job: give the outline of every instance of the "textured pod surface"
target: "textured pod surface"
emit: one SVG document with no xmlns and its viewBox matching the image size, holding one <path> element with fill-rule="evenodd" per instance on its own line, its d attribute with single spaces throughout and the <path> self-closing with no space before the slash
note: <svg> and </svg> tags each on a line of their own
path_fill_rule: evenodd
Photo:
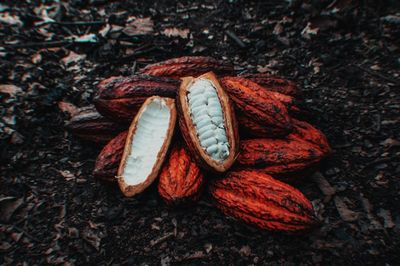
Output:
<svg viewBox="0 0 400 266">
<path fill-rule="evenodd" d="M 180 114 L 179 121 L 181 132 L 190 152 L 195 158 L 201 167 L 210 170 L 218 172 L 225 172 L 235 161 L 239 143 L 238 134 L 238 129 L 236 124 L 236 120 L 230 100 L 213 73 L 209 72 L 198 77 L 199 78 L 187 77 L 183 78 L 179 91 L 177 99 L 177 106 Z"/>
<path fill-rule="evenodd" d="M 293 139 L 298 138 L 308 142 L 317 146 L 321 151 L 327 155 L 331 152 L 331 148 L 325 135 L 319 130 L 310 124 L 304 121 L 296 120 L 298 119 L 293 119 L 294 130 L 293 131 L 288 137 Z"/>
<path fill-rule="evenodd" d="M 256 74 L 247 74 L 241 75 L 241 76 L 250 80 L 262 86 L 271 91 L 275 91 L 283 94 L 291 96 L 296 97 L 300 95 L 300 90 L 296 84 L 292 81 L 276 76 L 266 73 L 258 73 Z"/>
<path fill-rule="evenodd" d="M 152 183 L 158 175 L 166 155 L 174 132 L 176 120 L 175 99 L 153 96 L 145 101 L 133 120 L 129 129 L 121 161 L 118 170 L 118 182 L 121 190 L 125 196 L 130 197 L 140 193 Z"/>
<path fill-rule="evenodd" d="M 155 77 L 144 75 L 136 75 L 129 77 L 111 77 L 99 83 L 97 93 L 94 100 L 96 108 L 101 114 L 112 119 L 126 122 L 130 122 L 147 98 L 151 96 L 158 96 L 175 98 L 178 87 L 178 82 L 169 78 Z"/>
<path fill-rule="evenodd" d="M 291 120 L 286 107 L 279 99 L 277 99 L 273 92 L 269 92 L 264 88 L 253 82 L 244 78 L 234 77 L 225 77 L 220 80 L 224 87 L 237 108 L 239 110 L 244 114 L 263 126 L 274 127 L 284 132 L 290 133 L 292 129 Z"/>
<path fill-rule="evenodd" d="M 272 175 L 278 175 L 296 172 L 313 166 L 322 160 L 326 154 L 313 144 L 298 138 L 289 138 L 287 139 L 251 139 L 241 141 L 240 152 L 237 160 L 239 167 L 248 168 L 256 168 L 264 173 Z"/>
<path fill-rule="evenodd" d="M 218 208 L 225 214 L 236 218 L 263 229 L 285 231 L 295 231 L 308 229 L 317 223 L 311 203 L 301 192 L 291 186 L 276 180 L 270 176 L 254 170 L 230 172 L 225 178 L 214 181 L 210 187 L 210 193 L 215 201 Z"/>
<path fill-rule="evenodd" d="M 266 126 L 259 123 L 255 121 L 251 118 L 239 111 L 239 112 L 235 113 L 237 114 L 237 119 L 241 135 L 241 138 L 244 139 L 253 137 L 262 138 L 270 138 L 272 137 L 281 138 L 286 136 L 290 133 L 286 130 L 282 130 L 282 128 L 278 128 L 271 125 Z"/>
<path fill-rule="evenodd" d="M 93 172 L 94 177 L 106 181 L 115 182 L 118 170 L 119 165 L 121 161 L 125 145 L 126 139 L 129 131 L 125 131 L 118 135 L 113 139 L 106 144 L 98 156 L 96 160 L 95 165 Z"/>
<path fill-rule="evenodd" d="M 229 63 L 224 61 L 218 60 L 214 58 L 206 56 L 188 56 L 184 57 L 176 58 L 148 65 L 140 71 L 141 73 L 154 76 L 161 76 L 173 78 L 178 79 L 182 77 L 189 76 L 195 76 L 200 75 L 207 72 L 212 71 L 219 74 L 226 73 L 230 73 L 234 71 L 233 65 Z"/>
<path fill-rule="evenodd" d="M 199 197 L 204 178 L 203 174 L 198 166 L 182 145 L 175 145 L 171 152 L 162 169 L 158 185 L 158 190 L 160 195 L 166 203 L 172 205 L 194 201 Z"/>
<path fill-rule="evenodd" d="M 118 133 L 127 128 L 122 125 L 111 121 L 100 114 L 96 110 L 93 105 L 88 107 L 80 108 L 79 112 L 74 115 L 66 124 L 66 128 L 75 135 L 81 138 L 89 141 L 103 143 L 108 141 L 115 137 Z"/>
</svg>

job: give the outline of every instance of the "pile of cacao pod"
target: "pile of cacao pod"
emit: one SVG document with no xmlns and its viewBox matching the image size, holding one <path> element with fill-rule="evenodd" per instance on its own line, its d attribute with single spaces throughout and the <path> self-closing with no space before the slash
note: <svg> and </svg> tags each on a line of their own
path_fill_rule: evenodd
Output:
<svg viewBox="0 0 400 266">
<path fill-rule="evenodd" d="M 147 66 L 133 76 L 107 78 L 98 84 L 93 106 L 84 108 L 67 123 L 67 128 L 76 135 L 87 140 L 103 143 L 107 143 L 98 156 L 93 173 L 96 178 L 118 183 L 124 195 L 130 197 L 142 192 L 158 178 L 158 190 L 161 197 L 167 204 L 172 205 L 192 203 L 198 199 L 205 186 L 215 204 L 223 213 L 263 229 L 287 231 L 306 230 L 318 223 L 311 203 L 300 191 L 283 181 L 300 178 L 312 171 L 331 150 L 324 134 L 308 123 L 297 119 L 302 112 L 296 103 L 300 97 L 300 91 L 292 81 L 267 74 L 249 74 L 235 76 L 232 64 L 209 57 L 192 56 L 172 59 Z"/>
</svg>

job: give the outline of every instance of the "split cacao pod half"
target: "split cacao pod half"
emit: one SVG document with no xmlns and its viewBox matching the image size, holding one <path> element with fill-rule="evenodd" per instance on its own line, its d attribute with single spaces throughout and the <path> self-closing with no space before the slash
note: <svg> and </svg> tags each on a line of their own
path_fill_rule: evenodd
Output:
<svg viewBox="0 0 400 266">
<path fill-rule="evenodd" d="M 207 170 L 218 172 L 223 172 L 230 168 L 236 158 L 239 146 L 238 130 L 234 113 L 233 108 L 228 96 L 220 85 L 216 77 L 211 71 L 196 78 L 192 77 L 183 77 L 177 98 L 177 105 L 179 113 L 179 123 L 182 135 L 187 145 L 189 151 L 195 158 L 200 166 Z"/>
<path fill-rule="evenodd" d="M 145 101 L 135 117 L 129 129 L 122 157 L 118 171 L 118 182 L 121 190 L 125 196 L 130 197 L 140 193 L 152 183 L 158 175 L 168 150 L 174 131 L 176 120 L 176 111 L 174 99 L 156 96 L 152 96 Z"/>
<path fill-rule="evenodd" d="M 232 73 L 234 69 L 233 65 L 225 61 L 215 59 L 211 57 L 205 56 L 184 56 L 186 57 L 175 58 L 160 62 L 148 65 L 140 71 L 141 73 L 154 76 L 160 76 L 173 78 L 178 79 L 182 77 L 191 76 L 197 76 L 207 72 L 213 71 L 215 73 L 219 74 L 228 73 Z"/>
<path fill-rule="evenodd" d="M 130 123 L 144 102 L 148 97 L 155 96 L 174 98 L 176 97 L 176 93 L 179 85 L 177 81 L 168 78 L 147 76 L 148 75 L 136 75 L 129 77 L 111 77 L 99 83 L 97 92 L 94 101 L 97 110 L 103 115 L 111 119 Z"/>
<path fill-rule="evenodd" d="M 318 164 L 327 154 L 313 144 L 298 138 L 289 138 L 287 139 L 256 139 L 242 140 L 240 146 L 240 152 L 237 160 L 239 168 L 254 168 L 261 172 L 274 176 L 288 176 L 289 174 L 298 172 Z"/>
<path fill-rule="evenodd" d="M 102 143 L 106 142 L 110 140 L 126 128 L 122 125 L 111 121 L 100 114 L 96 110 L 93 105 L 86 107 L 80 108 L 78 112 L 66 123 L 66 128 L 75 135 L 85 140 L 95 142 Z"/>
<path fill-rule="evenodd" d="M 125 145 L 126 140 L 128 135 L 128 131 L 124 131 L 118 135 L 106 144 L 101 151 L 96 160 L 95 165 L 93 172 L 94 177 L 106 181 L 113 182 L 117 181 L 116 177 L 118 172 L 118 168 L 121 161 Z"/>
<path fill-rule="evenodd" d="M 235 77 L 225 77 L 220 80 L 238 110 L 258 123 L 264 126 L 270 127 L 274 127 L 282 132 L 282 134 L 292 132 L 292 127 L 291 120 L 286 107 L 281 101 L 274 96 L 274 93 L 267 91 L 266 89 L 251 81 L 243 78 Z"/>
<path fill-rule="evenodd" d="M 241 171 L 229 172 L 225 178 L 216 180 L 210 185 L 210 193 L 219 209 L 227 215 L 244 221 L 249 224 L 263 229 L 289 232 L 309 229 L 318 223 L 312 206 L 310 202 L 300 191 L 289 185 L 279 181 L 266 174 L 253 170 L 243 170 Z"/>
<path fill-rule="evenodd" d="M 240 76 L 248 79 L 262 86 L 271 91 L 275 91 L 280 93 L 294 97 L 298 97 L 301 93 L 300 90 L 296 84 L 292 81 L 283 78 L 278 76 L 273 75 L 266 73 L 259 73 L 255 74 L 244 74 Z"/>
<path fill-rule="evenodd" d="M 167 204 L 172 205 L 179 205 L 177 204 L 192 202 L 198 199 L 200 195 L 201 188 L 204 181 L 204 176 L 197 164 L 191 157 L 184 147 L 183 145 L 175 145 L 171 151 L 169 157 L 165 162 L 160 174 L 158 189 L 160 195 Z"/>
<path fill-rule="evenodd" d="M 293 125 L 294 125 L 294 129 L 292 133 L 287 137 L 293 139 L 297 138 L 301 139 L 315 145 L 326 155 L 330 154 L 331 152 L 331 148 L 327 139 L 325 135 L 319 130 L 310 124 L 304 121 L 301 121 L 296 119 L 292 119 Z"/>
</svg>

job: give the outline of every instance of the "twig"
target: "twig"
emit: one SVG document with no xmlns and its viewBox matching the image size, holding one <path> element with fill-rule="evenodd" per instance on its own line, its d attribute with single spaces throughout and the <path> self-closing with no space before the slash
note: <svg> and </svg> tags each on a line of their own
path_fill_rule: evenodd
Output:
<svg viewBox="0 0 400 266">
<path fill-rule="evenodd" d="M 59 47 L 72 44 L 85 44 L 89 43 L 93 44 L 97 44 L 99 42 L 79 42 L 72 40 L 61 40 L 63 41 L 59 41 L 39 42 L 29 43 L 11 44 L 7 44 L 2 47 L 7 48 L 14 49 L 27 48 L 42 48 Z"/>
<path fill-rule="evenodd" d="M 382 79 L 390 82 L 395 84 L 396 85 L 400 85 L 400 81 L 395 79 L 393 79 L 382 74 L 371 70 L 355 64 L 352 64 L 352 65 L 361 70 L 371 75 L 378 77 Z"/>
<path fill-rule="evenodd" d="M 157 239 L 153 240 L 150 241 L 150 246 L 154 246 L 165 241 L 171 237 L 175 235 L 173 234 L 175 233 L 171 232 L 169 233 L 168 233 L 165 235 Z"/>
<path fill-rule="evenodd" d="M 72 26 L 89 25 L 91 26 L 96 25 L 103 25 L 107 23 L 104 21 L 78 21 L 64 22 L 60 22 L 54 21 L 56 22 L 48 22 L 51 24 L 63 25 L 68 26 Z"/>
<path fill-rule="evenodd" d="M 226 33 L 228 37 L 229 37 L 237 43 L 241 48 L 245 48 L 246 46 L 246 44 L 233 32 L 229 30 L 227 30 Z"/>
</svg>

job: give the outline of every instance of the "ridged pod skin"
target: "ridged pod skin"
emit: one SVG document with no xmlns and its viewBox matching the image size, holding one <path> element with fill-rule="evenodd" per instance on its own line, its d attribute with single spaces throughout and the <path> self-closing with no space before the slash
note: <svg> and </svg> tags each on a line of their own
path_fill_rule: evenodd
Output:
<svg viewBox="0 0 400 266">
<path fill-rule="evenodd" d="M 254 168 L 261 172 L 274 176 L 285 175 L 306 169 L 315 165 L 321 161 L 327 154 L 325 153 L 315 145 L 299 138 L 290 138 L 286 139 L 256 139 L 242 140 L 241 142 L 239 155 L 237 161 L 238 168 Z"/>
<path fill-rule="evenodd" d="M 119 165 L 121 161 L 125 145 L 126 139 L 129 131 L 124 131 L 118 135 L 113 139 L 107 143 L 99 154 L 96 160 L 95 165 L 93 172 L 94 177 L 105 181 L 114 182 L 118 181 L 116 178 L 117 174 Z"/>
<path fill-rule="evenodd" d="M 331 152 L 331 148 L 325 135 L 319 130 L 310 124 L 304 121 L 301 121 L 296 119 L 292 119 L 292 120 L 294 127 L 293 133 L 289 135 L 288 138 L 293 139 L 297 139 L 295 138 L 301 139 L 315 145 L 326 155 L 330 154 Z"/>
<path fill-rule="evenodd" d="M 240 133 L 241 139 L 255 138 L 282 138 L 288 135 L 290 133 L 286 130 L 282 130 L 281 128 L 277 128 L 271 125 L 266 126 L 259 123 L 255 121 L 251 118 L 242 113 L 241 111 L 236 112 Z"/>
<path fill-rule="evenodd" d="M 93 105 L 86 107 L 80 108 L 78 112 L 66 123 L 66 128 L 75 135 L 83 139 L 88 141 L 100 143 L 104 143 L 109 141 L 126 128 L 126 127 L 122 125 L 109 120 L 96 111 Z"/>
<path fill-rule="evenodd" d="M 219 209 L 225 214 L 236 218 L 254 226 L 267 230 L 291 232 L 309 229 L 318 223 L 315 217 L 313 208 L 309 200 L 299 191 L 293 187 L 277 180 L 266 174 L 253 170 L 243 170 L 241 171 L 229 172 L 225 178 L 215 180 L 210 186 L 210 193 Z"/>
<path fill-rule="evenodd" d="M 204 180 L 204 176 L 197 164 L 185 149 L 183 145 L 176 144 L 173 148 L 161 171 L 159 178 L 158 191 L 162 199 L 169 205 L 177 205 L 192 202 L 198 199 Z"/>
<path fill-rule="evenodd" d="M 178 87 L 178 82 L 172 79 L 160 77 L 156 77 L 145 75 L 135 75 L 130 77 L 112 77 L 102 81 L 98 86 L 98 90 L 95 97 L 94 102 L 97 110 L 103 115 L 111 119 L 124 122 L 129 123 L 138 111 L 146 99 L 152 96 L 157 96 L 175 98 Z"/>
<path fill-rule="evenodd" d="M 275 91 L 280 93 L 294 97 L 297 97 L 301 94 L 300 90 L 296 84 L 292 81 L 276 76 L 266 73 L 259 73 L 255 74 L 244 74 L 240 76 L 248 79 L 262 86 L 271 91 Z"/>
<path fill-rule="evenodd" d="M 192 77 L 188 77 L 182 78 L 182 82 L 177 97 L 177 107 L 179 115 L 178 117 L 181 133 L 185 141 L 188 150 L 195 159 L 201 168 L 213 172 L 225 172 L 230 168 L 236 159 L 239 146 L 239 137 L 237 123 L 232 104 L 228 96 L 219 83 L 214 73 L 208 72 L 196 78 Z M 188 91 L 194 83 L 199 80 L 207 80 L 212 83 L 216 90 L 220 104 L 222 109 L 225 126 L 226 134 L 229 146 L 229 156 L 221 162 L 218 162 L 212 159 L 202 147 L 198 138 L 196 128 L 191 116 L 188 97 Z"/>
<path fill-rule="evenodd" d="M 290 133 L 292 129 L 291 120 L 286 107 L 273 93 L 269 92 L 264 88 L 255 83 L 243 78 L 233 77 L 225 77 L 221 79 L 221 83 L 226 90 L 238 110 L 254 121 L 264 126 L 270 127 L 274 127 L 282 132 Z"/>
<path fill-rule="evenodd" d="M 188 76 L 197 76 L 207 72 L 213 71 L 215 73 L 219 74 L 228 73 L 232 73 L 234 69 L 232 64 L 224 61 L 218 60 L 214 58 L 206 56 L 184 56 L 186 57 L 175 58 L 160 62 L 148 65 L 140 71 L 143 74 L 166 77 L 177 79 Z"/>
</svg>

